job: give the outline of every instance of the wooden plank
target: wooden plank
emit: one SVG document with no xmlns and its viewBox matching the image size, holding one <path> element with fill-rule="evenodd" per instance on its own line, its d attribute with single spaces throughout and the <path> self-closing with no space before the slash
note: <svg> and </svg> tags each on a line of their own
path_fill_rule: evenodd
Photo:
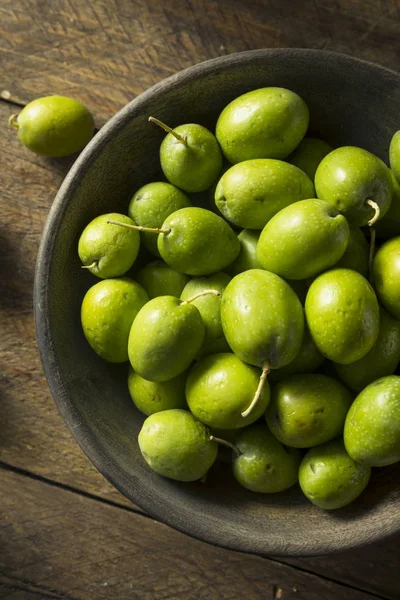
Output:
<svg viewBox="0 0 400 600">
<path fill-rule="evenodd" d="M 348 53 L 397 69 L 400 50 L 400 8 L 397 0 L 382 2 L 375 0 L 326 0 L 315 2 L 284 2 L 277 0 L 225 1 L 209 0 L 204 5 L 191 1 L 136 0 L 131 2 L 119 0 L 57 0 L 50 2 L 35 0 L 3 0 L 0 7 L 0 26 L 2 75 L 0 90 L 16 101 L 27 102 L 37 96 L 53 93 L 70 94 L 84 101 L 94 112 L 99 125 L 136 95 L 154 83 L 179 70 L 201 61 L 228 53 L 263 47 L 315 47 Z"/>
<path fill-rule="evenodd" d="M 132 506 L 96 470 L 81 451 L 63 422 L 50 395 L 43 373 L 36 345 L 32 308 L 32 291 L 35 261 L 42 229 L 48 210 L 60 184 L 71 163 L 70 159 L 57 161 L 41 158 L 23 148 L 13 130 L 5 126 L 8 116 L 17 108 L 0 101 L 0 121 L 3 125 L 2 132 L 2 147 L 0 155 L 0 187 L 1 191 L 0 214 L 0 298 L 1 315 L 0 324 L 0 460 L 62 483 L 83 489 L 107 499 Z"/>
<path fill-rule="evenodd" d="M 336 555 L 316 557 L 304 559 L 284 559 L 283 562 L 338 581 L 349 584 L 377 595 L 383 595 L 394 600 L 400 600 L 400 535 L 369 547 L 349 551 Z"/>
<path fill-rule="evenodd" d="M 81 600 L 122 599 L 131 598 L 142 600 L 261 600 L 268 598 L 282 598 L 286 600 L 368 600 L 376 596 L 332 582 L 271 560 L 220 549 L 185 536 L 145 516 L 104 504 L 3 469 L 0 473 L 0 541 L 0 574 L 6 574 L 14 580 L 26 581 L 56 593 Z"/>
</svg>

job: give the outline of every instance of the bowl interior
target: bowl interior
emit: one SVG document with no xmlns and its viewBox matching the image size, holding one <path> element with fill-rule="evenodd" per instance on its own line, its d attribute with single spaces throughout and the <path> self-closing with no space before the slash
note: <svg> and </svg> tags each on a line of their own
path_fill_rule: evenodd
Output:
<svg viewBox="0 0 400 600">
<path fill-rule="evenodd" d="M 94 217 L 105 212 L 126 212 L 129 199 L 138 187 L 160 177 L 158 149 L 164 133 L 146 120 L 151 114 L 173 126 L 186 122 L 198 122 L 213 128 L 219 112 L 233 98 L 249 90 L 265 86 L 283 86 L 298 92 L 309 105 L 311 117 L 310 131 L 334 145 L 358 145 L 376 153 L 386 161 L 389 142 L 394 131 L 399 128 L 400 77 L 394 73 L 349 57 L 322 52 L 302 50 L 265 50 L 224 57 L 191 68 L 156 86 L 129 104 L 104 127 L 82 154 L 67 177 L 53 205 L 45 229 L 38 259 L 35 287 L 35 307 L 38 341 L 47 378 L 58 407 L 80 445 L 103 474 L 126 496 L 159 519 L 189 534 L 228 547 L 252 552 L 285 555 L 326 553 L 365 543 L 400 530 L 400 465 L 377 470 L 366 492 L 349 507 L 333 512 L 324 512 L 312 506 L 302 495 L 298 486 L 285 493 L 273 495 L 253 494 L 242 489 L 234 482 L 228 465 L 219 462 L 210 472 L 206 483 L 179 484 L 160 477 L 148 469 L 140 455 L 136 439 L 143 419 L 130 400 L 126 387 L 127 365 L 112 366 L 102 361 L 91 351 L 82 334 L 80 324 L 80 306 L 84 293 L 97 280 L 80 268 L 77 252 L 78 238 L 85 225 Z"/>
</svg>

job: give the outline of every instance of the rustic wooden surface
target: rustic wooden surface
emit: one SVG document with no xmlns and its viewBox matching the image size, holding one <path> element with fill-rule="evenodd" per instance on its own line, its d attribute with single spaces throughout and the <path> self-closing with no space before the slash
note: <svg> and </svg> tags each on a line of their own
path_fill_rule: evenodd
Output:
<svg viewBox="0 0 400 600">
<path fill-rule="evenodd" d="M 3 551 L 0 557 L 0 572 L 7 575 L 6 585 L 22 585 L 33 580 L 38 588 L 52 594 L 57 593 L 66 598 L 122 600 L 129 597 L 144 600 L 229 600 L 277 598 L 296 600 L 365 600 L 377 597 L 275 561 L 220 549 L 192 539 L 146 517 L 81 496 L 3 469 L 0 473 L 0 514 L 3 510 L 6 517 L 2 519 L 4 536 Z M 11 489 L 15 492 L 11 496 L 7 491 Z M 13 523 L 6 516 L 13 515 Z"/>
<path fill-rule="evenodd" d="M 398 0 L 315 0 L 311 2 L 280 0 L 171 1 L 147 0 L 1 0 L 0 7 L 0 108 L 1 136 L 0 173 L 0 503 L 0 598 L 19 600 L 39 598 L 59 599 L 138 598 L 145 600 L 266 598 L 349 599 L 384 598 L 400 600 L 400 556 L 398 539 L 345 555 L 282 561 L 245 556 L 210 547 L 166 528 L 139 512 L 97 473 L 77 446 L 59 416 L 47 388 L 36 349 L 32 311 L 32 289 L 35 258 L 44 221 L 54 195 L 74 159 L 52 160 L 37 157 L 19 145 L 14 131 L 7 127 L 7 117 L 33 98 L 50 93 L 68 94 L 84 101 L 93 112 L 99 127 L 130 99 L 154 83 L 183 68 L 215 56 L 260 47 L 310 47 L 342 51 L 398 70 L 400 53 L 400 4 Z"/>
</svg>

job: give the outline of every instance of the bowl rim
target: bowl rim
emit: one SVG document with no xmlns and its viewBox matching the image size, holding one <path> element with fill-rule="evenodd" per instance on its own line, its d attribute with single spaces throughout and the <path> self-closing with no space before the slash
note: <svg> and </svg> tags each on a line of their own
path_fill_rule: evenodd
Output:
<svg viewBox="0 0 400 600">
<path fill-rule="evenodd" d="M 150 496 L 144 493 L 132 494 L 123 477 L 118 477 L 102 446 L 87 424 L 81 422 L 77 412 L 65 392 L 51 333 L 49 314 L 49 285 L 52 253 L 60 224 L 70 199 L 76 191 L 80 180 L 79 173 L 91 165 L 109 139 L 140 111 L 147 101 L 205 73 L 222 70 L 228 65 L 249 63 L 266 57 L 279 59 L 300 56 L 311 58 L 322 57 L 326 60 L 340 61 L 347 65 L 368 67 L 390 78 L 400 79 L 400 74 L 391 69 L 347 54 L 309 48 L 265 48 L 230 54 L 200 62 L 170 76 L 155 84 L 133 99 L 109 119 L 83 150 L 65 177 L 50 208 L 43 230 L 36 261 L 33 295 L 33 308 L 37 342 L 44 373 L 53 398 L 61 415 L 79 446 L 99 472 L 123 495 L 159 521 L 187 535 L 220 547 L 256 555 L 285 556 L 314 556 L 345 551 L 356 548 L 394 536 L 400 532 L 400 517 L 389 531 L 380 529 L 378 523 L 373 530 L 357 526 L 351 536 L 329 545 L 321 540 L 308 541 L 305 547 L 284 539 L 279 545 L 266 538 L 263 546 L 255 548 L 244 537 L 232 539 L 228 532 L 213 532 L 198 519 L 191 522 L 190 527 L 185 526 L 185 518 L 180 521 L 169 517 L 168 512 L 162 510 L 162 504 L 153 504 Z"/>
</svg>

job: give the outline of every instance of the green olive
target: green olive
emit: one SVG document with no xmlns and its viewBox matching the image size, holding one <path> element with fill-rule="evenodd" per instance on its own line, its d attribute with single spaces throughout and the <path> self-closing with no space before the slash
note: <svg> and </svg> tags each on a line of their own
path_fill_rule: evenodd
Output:
<svg viewBox="0 0 400 600">
<path fill-rule="evenodd" d="M 19 113 L 16 120 L 14 115 L 10 117 L 9 123 L 18 129 L 18 136 L 20 140 L 27 148 L 36 153 L 50 157 L 63 157 L 82 150 L 94 135 L 94 120 L 88 109 L 79 101 L 63 96 L 47 96 L 32 101 Z"/>
</svg>

